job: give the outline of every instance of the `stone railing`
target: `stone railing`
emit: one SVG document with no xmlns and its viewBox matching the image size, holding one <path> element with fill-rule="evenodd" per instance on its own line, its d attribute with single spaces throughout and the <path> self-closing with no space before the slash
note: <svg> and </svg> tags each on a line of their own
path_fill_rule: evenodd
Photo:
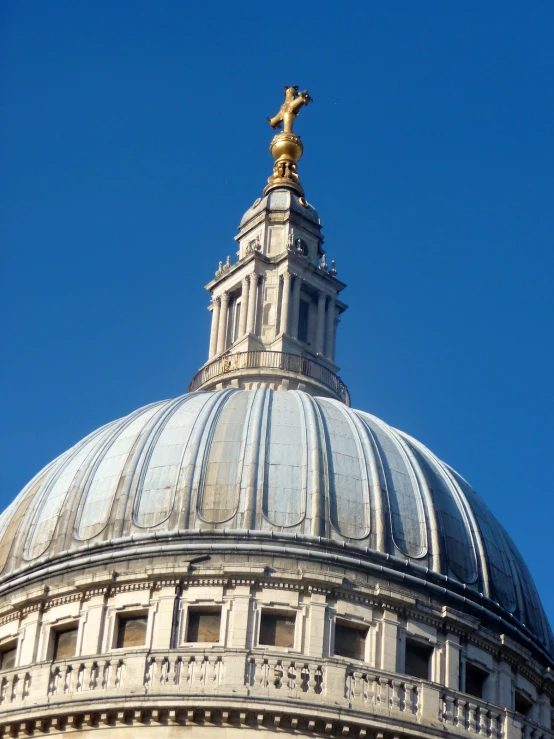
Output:
<svg viewBox="0 0 554 739">
<path fill-rule="evenodd" d="M 441 688 L 440 713 L 439 718 L 451 732 L 469 733 L 492 739 L 552 739 L 554 733 L 521 715 L 509 710 L 457 691 Z"/>
<path fill-rule="evenodd" d="M 256 720 L 262 720 L 260 710 L 288 715 L 293 729 L 302 718 L 312 727 L 323 720 L 326 727 L 336 727 L 338 720 L 345 722 L 340 735 L 362 736 L 357 724 L 372 725 L 381 732 L 389 727 L 401 726 L 403 736 L 409 736 L 411 726 L 417 735 L 441 736 L 443 732 L 485 739 L 554 739 L 554 733 L 514 712 L 430 682 L 351 664 L 339 658 L 316 659 L 270 651 L 251 652 L 210 648 L 193 650 L 140 650 L 121 651 L 92 658 L 79 658 L 43 663 L 0 672 L 0 727 L 12 727 L 35 711 L 41 727 L 50 714 L 60 721 L 62 715 L 73 716 L 72 721 L 79 721 L 85 704 L 93 714 L 99 705 L 109 723 L 112 710 L 124 701 L 123 721 L 128 711 L 142 720 L 151 710 L 160 711 L 155 699 L 163 695 L 166 706 L 172 694 L 175 698 L 173 713 L 177 722 L 183 699 L 193 696 L 196 705 L 209 712 L 213 721 L 218 709 L 223 717 L 228 704 L 237 707 L 237 701 L 246 700 L 250 710 L 256 705 Z"/>
<path fill-rule="evenodd" d="M 325 667 L 321 662 L 309 662 L 304 659 L 286 659 L 268 656 L 250 656 L 249 661 L 249 670 L 247 670 L 247 684 L 255 691 L 260 690 L 290 692 L 317 695 L 321 694 L 323 690 L 324 673 Z"/>
<path fill-rule="evenodd" d="M 330 389 L 336 396 L 349 406 L 349 394 L 346 386 L 339 377 L 326 367 L 320 363 L 295 354 L 269 351 L 250 351 L 231 354 L 217 358 L 204 366 L 193 378 L 187 390 L 191 393 L 209 382 L 233 372 L 248 370 L 276 370 L 298 374 L 315 381 Z"/>
<path fill-rule="evenodd" d="M 392 710 L 416 716 L 421 707 L 421 686 L 413 680 L 402 676 L 392 675 L 387 676 L 377 671 L 357 670 L 347 670 L 346 677 L 346 697 L 352 707 L 358 707 L 373 711 L 388 711 Z"/>
</svg>

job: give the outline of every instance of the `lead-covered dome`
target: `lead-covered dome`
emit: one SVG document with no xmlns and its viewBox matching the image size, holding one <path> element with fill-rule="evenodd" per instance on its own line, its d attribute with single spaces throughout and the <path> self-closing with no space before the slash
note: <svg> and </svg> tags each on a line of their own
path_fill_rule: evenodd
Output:
<svg viewBox="0 0 554 739">
<path fill-rule="evenodd" d="M 279 392 L 263 389 L 192 393 L 146 406 L 95 431 L 48 465 L 28 484 L 0 518 L 0 592 L 32 570 L 69 559 L 82 552 L 111 550 L 123 542 L 195 536 L 202 532 L 227 536 L 289 538 L 329 551 L 341 547 L 368 562 L 385 563 L 390 569 L 416 575 L 420 583 L 440 585 L 445 591 L 515 625 L 520 632 L 551 653 L 552 634 L 530 574 L 513 543 L 469 484 L 419 442 L 368 413 L 347 408 L 344 404 L 297 391 Z"/>
</svg>

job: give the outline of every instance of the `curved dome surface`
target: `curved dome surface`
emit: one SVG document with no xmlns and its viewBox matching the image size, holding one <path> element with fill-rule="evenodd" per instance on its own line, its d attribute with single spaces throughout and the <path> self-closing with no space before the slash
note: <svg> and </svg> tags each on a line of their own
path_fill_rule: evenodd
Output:
<svg viewBox="0 0 554 739">
<path fill-rule="evenodd" d="M 264 211 L 271 212 L 283 212 L 292 211 L 313 222 L 319 226 L 320 220 L 315 208 L 290 190 L 286 188 L 279 188 L 272 191 L 267 195 L 256 200 L 254 204 L 247 210 L 240 221 L 239 228 L 240 228 Z"/>
<path fill-rule="evenodd" d="M 295 534 L 299 537 L 322 537 L 325 541 L 365 550 L 368 557 L 374 552 L 427 569 L 477 598 L 480 593 L 525 628 L 550 653 L 553 645 L 552 634 L 530 574 L 511 540 L 469 483 L 417 441 L 367 413 L 348 408 L 344 404 L 297 391 L 279 392 L 263 389 L 192 393 L 146 406 L 93 432 L 46 467 L 28 484 L 0 518 L 0 581 L 87 545 L 110 547 L 110 542 L 150 532 L 223 529 Z"/>
</svg>

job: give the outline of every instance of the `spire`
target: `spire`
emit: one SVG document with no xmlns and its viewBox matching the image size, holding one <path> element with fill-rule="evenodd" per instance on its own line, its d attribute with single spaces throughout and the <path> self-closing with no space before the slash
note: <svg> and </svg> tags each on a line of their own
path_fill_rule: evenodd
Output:
<svg viewBox="0 0 554 739">
<path fill-rule="evenodd" d="M 271 142 L 270 151 L 275 161 L 272 175 L 268 179 L 268 184 L 264 190 L 264 195 L 277 188 L 290 188 L 303 198 L 304 194 L 297 171 L 297 163 L 303 153 L 303 147 L 300 137 L 293 133 L 294 122 L 301 108 L 313 101 L 307 90 L 298 92 L 298 86 L 285 86 L 285 100 L 277 114 L 272 118 L 268 118 L 269 123 L 274 130 L 283 126 L 283 131 L 275 136 Z"/>
<path fill-rule="evenodd" d="M 298 111 L 312 101 L 307 91 L 298 92 L 298 87 L 286 87 L 284 103 L 275 117 L 267 120 L 273 128 L 284 127 L 273 139 L 269 148 L 275 160 L 274 171 L 263 193 L 245 213 L 239 225 L 237 261 L 232 265 L 230 257 L 220 262 L 214 278 L 206 287 L 212 297 L 209 309 L 212 315 L 208 360 L 191 381 L 189 390 L 211 390 L 225 387 L 252 388 L 264 386 L 282 390 L 298 388 L 315 395 L 337 398 L 349 404 L 348 391 L 336 373 L 339 369 L 335 362 L 336 332 L 340 315 L 347 307 L 338 297 L 346 285 L 338 280 L 334 260 L 329 267 L 323 245 L 320 220 L 316 211 L 305 199 L 296 169 L 303 150 L 301 140 L 292 130 Z"/>
</svg>

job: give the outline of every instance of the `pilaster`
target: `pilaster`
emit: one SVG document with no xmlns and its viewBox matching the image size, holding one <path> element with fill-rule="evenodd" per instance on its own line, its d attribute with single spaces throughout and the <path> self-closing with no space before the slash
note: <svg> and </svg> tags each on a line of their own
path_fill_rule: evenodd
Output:
<svg viewBox="0 0 554 739">
<path fill-rule="evenodd" d="M 385 610 L 381 621 L 380 648 L 380 653 L 381 669 L 385 671 L 397 672 L 397 648 L 399 619 L 397 614 L 391 611 Z"/>
</svg>

